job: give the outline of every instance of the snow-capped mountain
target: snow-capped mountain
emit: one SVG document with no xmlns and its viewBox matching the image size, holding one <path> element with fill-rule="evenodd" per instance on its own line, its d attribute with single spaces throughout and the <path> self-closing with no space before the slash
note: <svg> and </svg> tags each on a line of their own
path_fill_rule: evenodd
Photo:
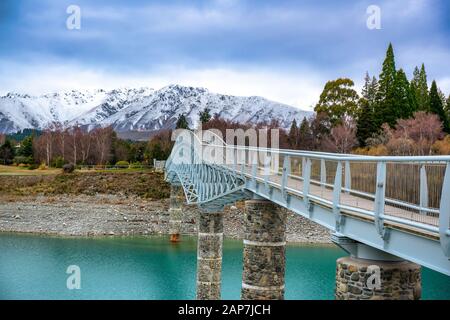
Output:
<svg viewBox="0 0 450 320">
<path fill-rule="evenodd" d="M 206 89 L 173 85 L 157 90 L 146 88 L 127 88 L 108 91 L 102 90 L 71 91 L 35 96 L 24 94 L 9 93 L 0 98 L 0 133 L 11 133 L 27 128 L 43 129 L 54 123 L 60 123 L 65 126 L 79 125 L 90 129 L 112 125 L 117 132 L 140 131 L 154 131 L 174 127 L 179 114 L 185 114 L 191 127 L 195 127 L 199 120 L 199 111 L 209 108 L 212 114 L 218 114 L 223 118 L 243 123 L 254 123 L 265 121 L 278 120 L 283 127 L 288 128 L 294 118 L 299 121 L 312 113 L 283 104 L 270 101 L 261 97 L 241 97 L 212 93 Z"/>
</svg>

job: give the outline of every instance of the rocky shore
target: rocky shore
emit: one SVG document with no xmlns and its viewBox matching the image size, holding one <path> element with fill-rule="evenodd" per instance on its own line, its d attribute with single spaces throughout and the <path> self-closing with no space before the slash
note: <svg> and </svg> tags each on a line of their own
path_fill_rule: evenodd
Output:
<svg viewBox="0 0 450 320">
<path fill-rule="evenodd" d="M 114 195 L 97 195 L 93 196 L 83 195 L 59 196 L 15 197 L 4 197 L 0 199 L 0 232 L 15 232 L 49 234 L 67 236 L 118 236 L 164 234 L 168 234 L 168 218 L 169 200 L 148 200 L 137 197 Z M 293 213 L 288 211 L 287 226 L 287 241 L 299 243 L 330 243 L 330 234 L 328 230 Z M 235 206 L 226 208 L 224 219 L 224 231 L 225 237 L 237 239 L 241 239 L 243 235 L 243 202 Z M 197 232 L 198 208 L 186 205 L 183 209 L 183 220 L 182 233 L 188 235 L 195 235 Z"/>
</svg>

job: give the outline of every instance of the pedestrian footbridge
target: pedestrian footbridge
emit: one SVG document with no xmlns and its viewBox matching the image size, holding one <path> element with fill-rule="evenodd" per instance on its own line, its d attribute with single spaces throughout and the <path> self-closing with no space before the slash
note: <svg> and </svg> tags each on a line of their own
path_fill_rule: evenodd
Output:
<svg viewBox="0 0 450 320">
<path fill-rule="evenodd" d="M 381 252 L 407 260 L 450 276 L 450 156 L 379 157 L 336 154 L 230 145 L 225 144 L 218 135 L 210 134 L 207 139 L 194 132 L 189 131 L 177 138 L 171 154 L 166 164 L 166 180 L 173 184 L 182 186 L 188 204 L 196 204 L 209 212 L 219 212 L 223 206 L 245 199 L 265 199 L 290 210 L 333 231 L 334 241 L 344 247 L 348 244 L 360 243 Z"/>
</svg>

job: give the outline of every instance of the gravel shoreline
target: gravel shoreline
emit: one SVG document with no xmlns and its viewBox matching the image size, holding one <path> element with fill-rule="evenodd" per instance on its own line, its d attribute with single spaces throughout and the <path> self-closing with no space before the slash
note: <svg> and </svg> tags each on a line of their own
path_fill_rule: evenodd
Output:
<svg viewBox="0 0 450 320">
<path fill-rule="evenodd" d="M 114 236 L 155 235 L 168 234 L 168 218 L 169 200 L 147 200 L 136 197 L 131 197 L 112 195 L 103 195 L 89 196 L 82 195 L 78 196 L 48 196 L 9 198 L 5 197 L 0 199 L 0 232 L 9 232 L 32 233 L 67 236 Z M 327 229 L 296 214 L 289 212 L 287 226 L 287 241 L 295 243 L 317 243 L 326 244 L 330 243 L 330 233 Z M 236 207 L 226 207 L 224 214 L 224 234 L 226 238 L 242 239 L 243 233 L 243 205 L 238 203 Z M 197 232 L 197 219 L 199 211 L 195 206 L 183 206 L 183 219 L 182 234 L 194 236 Z"/>
</svg>

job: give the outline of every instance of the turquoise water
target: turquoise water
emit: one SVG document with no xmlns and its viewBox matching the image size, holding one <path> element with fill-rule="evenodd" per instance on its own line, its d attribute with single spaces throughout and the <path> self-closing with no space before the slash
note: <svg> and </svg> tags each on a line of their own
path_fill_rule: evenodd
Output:
<svg viewBox="0 0 450 320">
<path fill-rule="evenodd" d="M 195 299 L 196 265 L 196 237 L 184 237 L 182 242 L 174 245 L 169 243 L 165 237 L 83 238 L 65 238 L 24 235 L 0 234 L 0 299 Z M 286 299 L 333 299 L 335 268 L 335 260 L 346 253 L 333 246 L 319 246 L 297 245 L 287 247 Z M 224 299 L 239 299 L 242 269 L 242 246 L 241 241 L 226 240 L 224 244 L 223 273 L 223 285 L 222 294 Z M 450 278 L 427 269 L 423 269 L 423 299 L 450 299 Z M 81 290 L 68 290 L 66 286 L 68 276 L 66 272 L 68 265 L 78 265 L 81 271 Z"/>
</svg>

